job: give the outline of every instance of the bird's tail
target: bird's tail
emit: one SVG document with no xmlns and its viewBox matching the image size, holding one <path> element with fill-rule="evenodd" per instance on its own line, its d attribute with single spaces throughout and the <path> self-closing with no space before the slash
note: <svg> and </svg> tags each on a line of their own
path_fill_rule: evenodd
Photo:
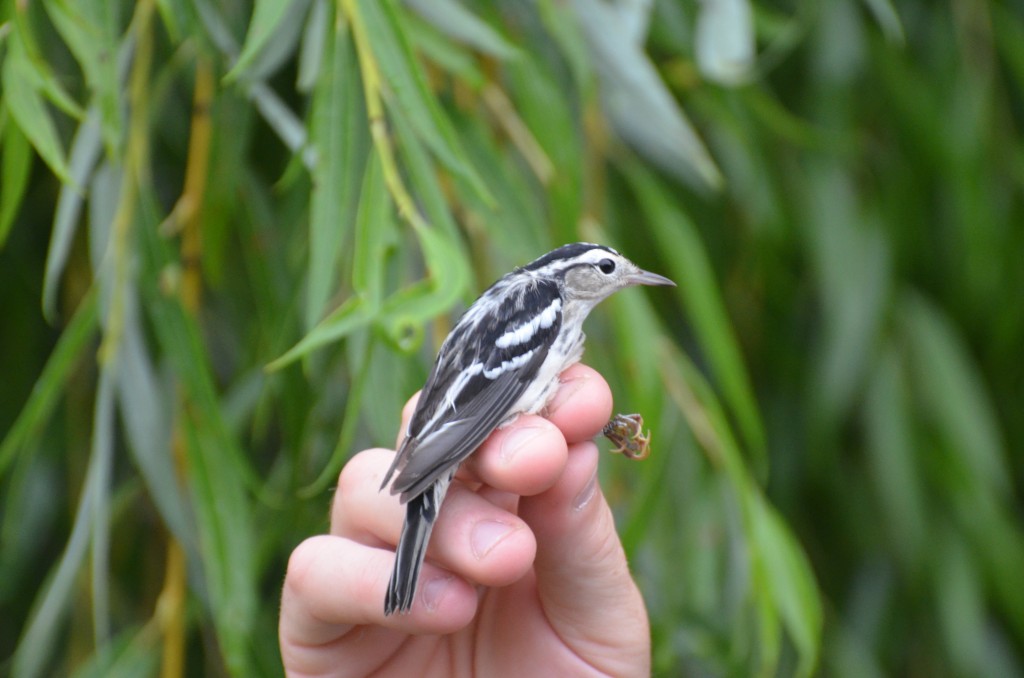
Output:
<svg viewBox="0 0 1024 678">
<path fill-rule="evenodd" d="M 395 564 L 389 583 L 384 606 L 385 615 L 389 615 L 396 611 L 403 613 L 410 611 L 415 598 L 422 566 L 431 533 L 441 504 L 447 489 L 448 483 L 440 479 L 421 494 L 410 499 L 407 504 L 407 513 L 397 548 Z"/>
</svg>

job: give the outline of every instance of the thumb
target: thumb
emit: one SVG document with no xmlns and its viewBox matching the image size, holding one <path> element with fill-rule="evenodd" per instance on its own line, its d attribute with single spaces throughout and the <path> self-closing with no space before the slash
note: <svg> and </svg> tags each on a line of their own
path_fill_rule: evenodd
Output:
<svg viewBox="0 0 1024 678">
<path fill-rule="evenodd" d="M 597 480 L 598 448 L 590 441 L 570 446 L 565 470 L 554 486 L 542 494 L 521 498 L 519 514 L 532 528 L 537 542 L 536 570 L 538 594 L 548 619 L 561 638 L 582 655 L 601 654 L 587 657 L 598 667 L 606 664 L 611 675 L 619 675 L 622 668 L 633 667 L 626 675 L 642 675 L 633 671 L 639 666 L 649 667 L 650 638 L 647 615 L 642 598 L 632 578 L 623 548 L 615 528 L 614 519 Z"/>
</svg>

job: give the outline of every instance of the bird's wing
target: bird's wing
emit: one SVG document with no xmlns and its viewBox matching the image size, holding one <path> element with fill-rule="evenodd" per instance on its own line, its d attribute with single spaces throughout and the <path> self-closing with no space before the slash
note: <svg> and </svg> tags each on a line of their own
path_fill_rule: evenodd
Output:
<svg viewBox="0 0 1024 678">
<path fill-rule="evenodd" d="M 474 451 L 493 430 L 513 413 L 511 409 L 536 376 L 562 326 L 561 299 L 556 283 L 541 281 L 502 294 L 501 306 L 495 313 L 479 314 L 470 309 L 445 341 L 411 421 L 408 434 L 385 481 L 398 469 L 391 493 L 402 493 L 402 501 L 415 496 Z"/>
</svg>

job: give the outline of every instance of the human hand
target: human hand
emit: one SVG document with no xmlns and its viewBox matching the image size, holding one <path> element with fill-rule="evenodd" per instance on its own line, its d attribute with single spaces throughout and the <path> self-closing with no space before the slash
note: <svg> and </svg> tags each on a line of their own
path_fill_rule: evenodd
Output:
<svg viewBox="0 0 1024 678">
<path fill-rule="evenodd" d="M 568 369 L 545 417 L 526 415 L 494 433 L 461 468 L 448 493 L 432 536 L 416 602 L 408 614 L 383 616 L 383 601 L 405 512 L 397 497 L 377 490 L 395 452 L 376 448 L 359 453 L 342 469 L 332 510 L 331 533 L 306 539 L 292 552 L 283 591 L 279 636 L 286 673 L 293 676 L 438 675 L 642 676 L 650 672 L 650 637 L 644 601 L 632 579 L 610 510 L 596 480 L 598 449 L 591 440 L 609 419 L 613 402 L 606 381 L 593 369 L 579 364 Z M 413 409 L 415 398 L 404 407 L 402 430 Z"/>
</svg>

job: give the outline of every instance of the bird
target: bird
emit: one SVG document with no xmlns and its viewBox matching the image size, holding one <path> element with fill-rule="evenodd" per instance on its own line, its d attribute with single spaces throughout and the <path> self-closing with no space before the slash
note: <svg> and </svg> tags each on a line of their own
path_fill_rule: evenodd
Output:
<svg viewBox="0 0 1024 678">
<path fill-rule="evenodd" d="M 442 344 L 393 461 L 379 489 L 389 489 L 407 508 L 384 604 L 384 615 L 411 611 L 430 536 L 446 493 L 458 467 L 494 430 L 513 421 L 518 415 L 541 413 L 559 386 L 559 373 L 580 360 L 584 347 L 583 321 L 597 304 L 620 289 L 638 285 L 675 286 L 669 278 L 644 270 L 610 247 L 581 241 L 559 247 L 498 279 L 464 312 Z"/>
</svg>

